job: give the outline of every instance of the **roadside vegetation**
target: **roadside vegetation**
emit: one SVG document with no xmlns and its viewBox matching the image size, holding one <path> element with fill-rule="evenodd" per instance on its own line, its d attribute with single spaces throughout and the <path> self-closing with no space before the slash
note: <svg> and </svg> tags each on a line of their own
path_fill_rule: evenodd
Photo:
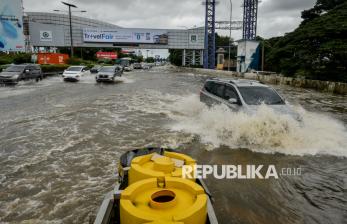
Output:
<svg viewBox="0 0 347 224">
<path fill-rule="evenodd" d="M 25 53 L 14 53 L 8 54 L 0 52 L 0 65 L 12 64 L 13 63 L 17 64 L 26 63 L 30 63 L 31 61 L 31 54 Z"/>
<path fill-rule="evenodd" d="M 347 0 L 317 0 L 316 4 L 313 8 L 302 12 L 303 21 L 297 29 L 290 33 L 288 33 L 282 37 L 275 37 L 263 41 L 265 48 L 265 70 L 278 72 L 286 76 L 298 77 L 302 77 L 310 79 L 325 80 L 347 82 L 347 44 L 346 40 L 347 34 Z"/>
</svg>

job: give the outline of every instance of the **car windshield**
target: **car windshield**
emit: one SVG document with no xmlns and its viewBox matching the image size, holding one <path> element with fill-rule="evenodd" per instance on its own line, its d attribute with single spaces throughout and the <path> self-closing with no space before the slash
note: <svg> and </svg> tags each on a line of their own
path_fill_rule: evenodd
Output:
<svg viewBox="0 0 347 224">
<path fill-rule="evenodd" d="M 22 72 L 23 71 L 25 67 L 23 66 L 11 66 L 7 68 L 3 71 L 8 72 Z"/>
<path fill-rule="evenodd" d="M 70 67 L 65 71 L 81 71 L 82 69 L 82 67 Z"/>
<path fill-rule="evenodd" d="M 114 67 L 104 67 L 99 71 L 102 72 L 114 72 Z"/>
<path fill-rule="evenodd" d="M 266 87 L 240 87 L 238 88 L 246 104 L 251 105 L 259 105 L 263 103 L 264 103 L 268 105 L 278 105 L 285 104 L 285 103 L 282 99 L 273 89 Z"/>
</svg>

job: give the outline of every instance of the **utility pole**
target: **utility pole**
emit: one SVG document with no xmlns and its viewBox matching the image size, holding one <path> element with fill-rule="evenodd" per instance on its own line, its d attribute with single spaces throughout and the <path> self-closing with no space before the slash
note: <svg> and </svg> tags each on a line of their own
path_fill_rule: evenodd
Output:
<svg viewBox="0 0 347 224">
<path fill-rule="evenodd" d="M 71 47 L 70 45 L 71 51 L 71 56 L 72 58 L 74 53 L 73 48 L 73 43 L 72 28 L 72 24 L 71 11 L 71 7 L 76 8 L 77 8 L 77 6 L 66 2 L 61 2 L 65 5 L 68 6 L 69 15 L 69 19 L 70 33 L 70 41 Z"/>
<path fill-rule="evenodd" d="M 215 47 L 216 49 L 215 42 L 215 25 L 216 5 L 217 4 L 216 0 L 204 0 L 206 1 L 202 4 L 205 4 L 205 38 L 204 49 L 205 47 L 204 54 L 204 68 L 209 69 L 215 69 Z"/>
<path fill-rule="evenodd" d="M 255 40 L 256 38 L 257 28 L 257 24 L 258 6 L 259 0 L 244 0 L 243 7 L 243 40 Z"/>
<path fill-rule="evenodd" d="M 229 32 L 229 44 L 228 61 L 229 59 L 228 64 L 228 71 L 230 71 L 231 57 L 231 42 L 232 26 L 232 0 L 230 0 L 230 18 L 229 23 L 230 21 Z"/>
</svg>

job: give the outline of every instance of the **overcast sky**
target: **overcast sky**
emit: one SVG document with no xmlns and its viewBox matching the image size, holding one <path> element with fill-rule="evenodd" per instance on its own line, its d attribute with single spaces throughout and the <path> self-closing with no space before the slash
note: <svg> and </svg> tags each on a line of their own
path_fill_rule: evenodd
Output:
<svg viewBox="0 0 347 224">
<path fill-rule="evenodd" d="M 75 13 L 73 14 L 109 22 L 123 27 L 150 28 L 177 28 L 199 26 L 204 26 L 204 8 L 202 4 L 202 0 L 66 0 L 69 2 L 77 5 L 80 10 L 87 10 L 87 13 Z M 293 31 L 299 24 L 301 20 L 301 11 L 312 7 L 317 0 L 263 0 L 259 5 L 258 24 L 258 35 L 265 37 L 270 37 L 282 35 L 287 32 Z M 24 11 L 51 12 L 55 9 L 65 9 L 60 0 L 24 0 Z M 230 4 L 230 0 L 218 0 L 216 20 L 229 20 Z M 242 20 L 242 4 L 243 0 L 232 0 L 233 4 L 233 20 Z M 232 35 L 234 39 L 240 39 L 242 35 L 240 31 L 235 31 Z M 228 32 L 223 32 L 223 34 L 228 34 Z"/>
</svg>

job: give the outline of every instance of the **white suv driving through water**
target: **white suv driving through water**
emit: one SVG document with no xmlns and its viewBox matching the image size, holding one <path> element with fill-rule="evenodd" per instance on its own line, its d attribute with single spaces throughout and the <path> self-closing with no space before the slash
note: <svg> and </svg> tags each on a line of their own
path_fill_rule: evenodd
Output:
<svg viewBox="0 0 347 224">
<path fill-rule="evenodd" d="M 217 104 L 225 104 L 234 111 L 242 111 L 250 115 L 255 115 L 260 105 L 264 104 L 273 109 L 275 113 L 291 115 L 294 119 L 301 121 L 300 115 L 290 108 L 287 104 L 284 98 L 283 98 L 272 88 L 257 81 L 240 79 L 208 79 L 205 84 L 200 93 L 200 101 L 210 106 Z"/>
<path fill-rule="evenodd" d="M 87 70 L 87 67 L 85 66 L 71 66 L 64 71 L 62 76 L 63 76 L 64 81 L 79 81 L 82 75 L 83 76 Z"/>
</svg>

